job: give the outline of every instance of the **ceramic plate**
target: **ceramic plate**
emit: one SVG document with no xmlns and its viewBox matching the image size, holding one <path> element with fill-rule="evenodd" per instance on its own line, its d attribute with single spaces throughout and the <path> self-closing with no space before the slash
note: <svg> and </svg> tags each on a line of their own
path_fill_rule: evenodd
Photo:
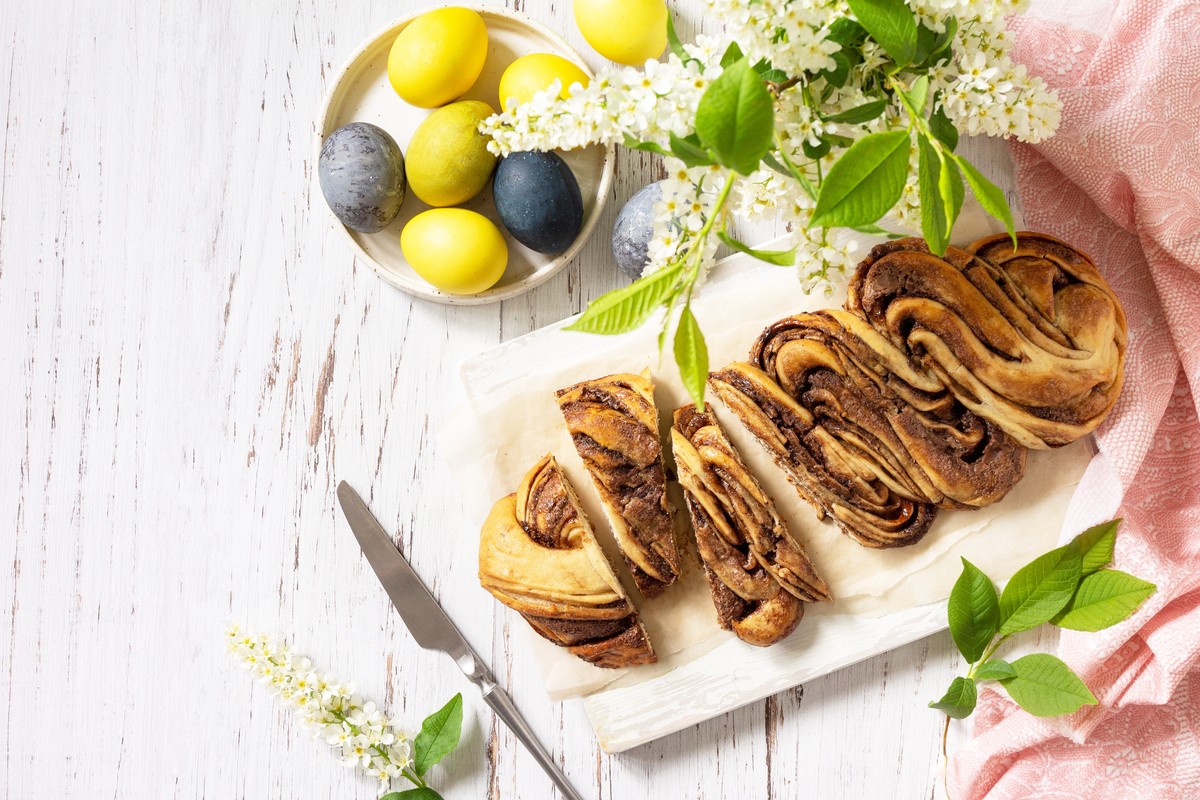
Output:
<svg viewBox="0 0 1200 800">
<path fill-rule="evenodd" d="M 508 267 L 499 282 L 487 291 L 473 295 L 454 295 L 438 290 L 416 275 L 405 259 L 399 245 L 400 230 L 412 217 L 430 208 L 409 191 L 399 217 L 379 233 L 367 234 L 345 228 L 330 211 L 329 220 L 343 233 L 354 252 L 363 259 L 387 282 L 413 295 L 448 304 L 478 304 L 495 302 L 522 294 L 550 278 L 572 259 L 594 230 L 608 196 L 614 169 L 614 148 L 597 146 L 561 154 L 579 183 L 584 202 L 584 222 L 580 234 L 566 251 L 556 256 L 539 254 L 521 245 L 505 232 L 509 253 Z M 404 17 L 368 39 L 337 74 L 320 114 L 317 147 L 337 128 L 352 121 L 369 122 L 386 130 L 406 152 L 412 133 L 433 110 L 414 107 L 400 99 L 390 85 L 387 74 L 388 53 L 395 38 L 419 13 Z M 488 55 L 479 80 L 461 99 L 482 100 L 497 109 L 499 80 L 505 68 L 521 55 L 539 52 L 556 53 L 579 65 L 590 77 L 591 71 L 580 57 L 558 34 L 520 14 L 500 8 L 468 6 L 481 13 L 488 30 Z M 480 213 L 500 225 L 489 188 L 464 206 Z"/>
</svg>

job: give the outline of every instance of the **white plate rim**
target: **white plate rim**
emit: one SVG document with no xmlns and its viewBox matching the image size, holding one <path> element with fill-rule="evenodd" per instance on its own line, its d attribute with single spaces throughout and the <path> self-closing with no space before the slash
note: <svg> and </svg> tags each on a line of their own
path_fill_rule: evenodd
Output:
<svg viewBox="0 0 1200 800">
<path fill-rule="evenodd" d="M 357 259 L 364 260 L 381 279 L 409 295 L 448 305 L 480 305 L 498 302 L 520 296 L 547 281 L 570 263 L 590 238 L 608 201 L 615 170 L 615 145 L 609 144 L 604 147 L 604 159 L 592 209 L 579 234 L 566 251 L 517 283 L 489 289 L 475 295 L 457 295 L 441 291 L 419 279 L 406 280 L 368 254 L 332 212 L 326 208 L 330 220 Z M 504 18 L 530 29 L 550 41 L 592 78 L 595 74 L 574 48 L 552 29 L 522 13 L 507 8 L 475 4 L 449 4 L 421 10 L 401 16 L 366 38 L 345 61 L 332 80 L 326 92 L 317 118 L 318 124 L 314 133 L 315 143 L 314 166 L 319 159 L 332 103 L 346 77 L 361 58 L 382 39 L 398 33 L 397 29 L 410 23 L 418 17 L 437 8 L 458 7 L 474 10 L 485 18 L 489 16 Z M 314 183 L 318 183 L 315 194 L 323 199 L 317 178 L 319 170 L 314 168 L 312 172 Z"/>
</svg>

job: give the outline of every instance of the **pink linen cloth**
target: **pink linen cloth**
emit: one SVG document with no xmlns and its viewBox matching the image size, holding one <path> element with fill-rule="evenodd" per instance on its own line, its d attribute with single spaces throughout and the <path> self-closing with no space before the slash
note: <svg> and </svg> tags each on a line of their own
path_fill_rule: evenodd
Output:
<svg viewBox="0 0 1200 800">
<path fill-rule="evenodd" d="M 1200 431 L 1195 400 L 1200 397 L 1200 0 L 1125 0 L 1116 4 L 1106 32 L 1099 36 L 1034 18 L 1014 18 L 1015 58 L 1058 90 L 1064 106 L 1058 135 L 1037 146 L 1014 144 L 1012 150 L 1027 227 L 1060 237 L 1091 255 L 1123 302 L 1129 325 L 1126 383 L 1115 410 L 1097 435 L 1099 450 L 1071 504 L 1063 540 L 1090 524 L 1119 514 L 1125 521 L 1117 538 L 1115 566 L 1158 584 L 1158 590 L 1131 620 L 1099 633 L 1062 632 L 1058 654 L 1081 675 L 1100 703 L 1062 719 L 1035 719 L 992 688 L 982 691 L 972 739 L 951 757 L 947 784 L 953 800 L 1039 798 L 1094 800 L 1163 800 L 1200 798 Z"/>
</svg>

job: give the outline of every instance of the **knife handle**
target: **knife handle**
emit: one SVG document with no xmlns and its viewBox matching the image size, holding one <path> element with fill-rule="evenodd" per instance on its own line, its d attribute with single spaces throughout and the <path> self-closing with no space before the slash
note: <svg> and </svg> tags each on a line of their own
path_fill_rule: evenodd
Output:
<svg viewBox="0 0 1200 800">
<path fill-rule="evenodd" d="M 483 691 L 483 699 L 499 718 L 503 720 L 517 738 L 530 752 L 558 789 L 562 798 L 566 800 L 582 800 L 558 765 L 540 743 L 533 731 L 517 709 L 510 697 L 504 690 L 493 684 L 492 689 Z"/>
</svg>

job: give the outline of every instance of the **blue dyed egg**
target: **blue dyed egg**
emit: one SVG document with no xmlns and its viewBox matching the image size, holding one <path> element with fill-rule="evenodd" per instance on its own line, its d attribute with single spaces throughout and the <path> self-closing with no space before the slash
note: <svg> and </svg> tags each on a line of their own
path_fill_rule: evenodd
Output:
<svg viewBox="0 0 1200 800">
<path fill-rule="evenodd" d="M 662 197 L 662 181 L 644 186 L 623 206 L 617 217 L 612 234 L 612 250 L 615 261 L 624 274 L 635 280 L 640 277 L 644 268 L 649 261 L 648 246 L 654 235 L 655 205 Z"/>
<path fill-rule="evenodd" d="M 579 234 L 583 223 L 583 203 L 579 186 L 573 174 L 561 157 L 551 152 L 516 152 L 502 159 L 496 170 L 493 185 L 493 195 L 498 214 L 505 227 L 518 242 L 539 253 L 558 254 L 567 249 Z"/>
<path fill-rule="evenodd" d="M 370 123 L 354 122 L 338 128 L 323 142 L 318 163 L 318 176 L 324 198 L 341 223 L 354 230 L 367 233 L 377 232 L 388 226 L 398 215 L 406 193 L 404 160 L 400 147 L 386 131 Z"/>
</svg>

